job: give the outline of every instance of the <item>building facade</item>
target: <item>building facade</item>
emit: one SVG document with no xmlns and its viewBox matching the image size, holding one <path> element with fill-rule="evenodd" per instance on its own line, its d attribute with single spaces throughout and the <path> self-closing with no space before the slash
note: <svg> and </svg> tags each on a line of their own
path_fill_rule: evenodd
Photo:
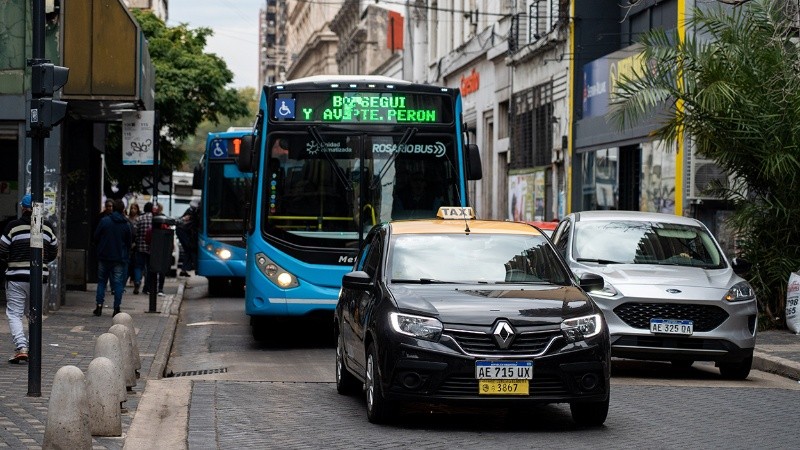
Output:
<svg viewBox="0 0 800 450">
<path fill-rule="evenodd" d="M 291 80 L 309 76 L 338 74 L 338 67 L 336 63 L 336 54 L 338 39 L 329 26 L 329 22 L 337 13 L 341 5 L 334 2 L 310 2 L 294 0 L 290 0 L 286 2 L 287 18 L 284 30 L 292 30 L 286 36 L 286 54 L 287 60 L 286 79 Z"/>
</svg>

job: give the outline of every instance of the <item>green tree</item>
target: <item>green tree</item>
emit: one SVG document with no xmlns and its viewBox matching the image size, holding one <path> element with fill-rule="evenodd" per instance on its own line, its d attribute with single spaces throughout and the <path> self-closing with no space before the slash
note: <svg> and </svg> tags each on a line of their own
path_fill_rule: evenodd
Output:
<svg viewBox="0 0 800 450">
<path fill-rule="evenodd" d="M 148 42 L 149 51 L 155 70 L 155 110 L 158 111 L 161 134 L 160 140 L 159 159 L 162 174 L 180 169 L 187 157 L 186 152 L 177 144 L 194 135 L 196 128 L 204 121 L 218 123 L 223 120 L 242 118 L 248 116 L 247 99 L 234 88 L 227 87 L 233 79 L 233 74 L 219 56 L 204 52 L 208 37 L 214 33 L 208 28 L 190 29 L 185 23 L 171 28 L 150 12 L 133 9 L 132 13 L 139 23 Z M 110 177 L 118 182 L 123 192 L 141 190 L 141 183 L 144 178 L 152 175 L 152 167 L 134 166 L 121 166 L 121 132 L 119 123 L 109 127 L 108 151 L 106 162 Z"/>
<path fill-rule="evenodd" d="M 754 265 L 748 276 L 758 296 L 759 308 L 768 326 L 782 325 L 787 283 L 790 273 L 800 269 L 800 199 L 798 181 L 800 166 L 800 54 L 797 44 L 797 30 L 791 19 L 797 17 L 797 3 L 786 0 L 755 0 L 737 8 L 717 6 L 703 10 L 695 9 L 687 27 L 695 30 L 695 35 L 680 40 L 675 31 L 653 30 L 644 35 L 642 41 L 647 69 L 619 81 L 609 119 L 622 129 L 648 117 L 664 117 L 656 136 L 674 141 L 685 131 L 701 156 L 712 160 L 737 177 L 732 186 L 716 185 L 713 193 L 729 200 L 734 210 L 729 223 L 736 232 L 743 256 Z"/>
</svg>

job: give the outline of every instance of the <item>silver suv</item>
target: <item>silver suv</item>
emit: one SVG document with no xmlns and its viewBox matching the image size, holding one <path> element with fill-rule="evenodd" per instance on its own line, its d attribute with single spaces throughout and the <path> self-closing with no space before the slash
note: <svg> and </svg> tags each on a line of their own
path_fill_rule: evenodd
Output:
<svg viewBox="0 0 800 450">
<path fill-rule="evenodd" d="M 749 283 L 738 275 L 750 269 L 747 262 L 727 259 L 712 235 L 699 220 L 674 215 L 625 211 L 588 211 L 570 214 L 560 222 L 553 236 L 554 243 L 578 278 L 586 273 L 600 274 L 604 279 L 604 288 L 588 292 L 603 312 L 609 327 L 613 356 L 626 358 L 671 361 L 675 366 L 687 367 L 698 360 L 715 362 L 724 378 L 745 379 L 750 371 L 756 334 L 757 306 L 755 295 Z"/>
</svg>

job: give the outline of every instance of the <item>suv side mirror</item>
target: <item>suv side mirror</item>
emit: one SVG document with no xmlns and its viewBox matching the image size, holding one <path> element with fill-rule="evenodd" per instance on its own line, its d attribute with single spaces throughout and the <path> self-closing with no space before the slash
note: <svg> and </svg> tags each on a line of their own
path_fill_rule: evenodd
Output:
<svg viewBox="0 0 800 450">
<path fill-rule="evenodd" d="M 604 281 L 603 277 L 597 274 L 591 273 L 585 273 L 580 278 L 580 286 L 584 291 L 588 292 L 601 289 L 604 285 Z"/>
<path fill-rule="evenodd" d="M 749 272 L 752 267 L 751 263 L 743 258 L 735 257 L 731 262 L 734 273 L 741 276 Z"/>
</svg>

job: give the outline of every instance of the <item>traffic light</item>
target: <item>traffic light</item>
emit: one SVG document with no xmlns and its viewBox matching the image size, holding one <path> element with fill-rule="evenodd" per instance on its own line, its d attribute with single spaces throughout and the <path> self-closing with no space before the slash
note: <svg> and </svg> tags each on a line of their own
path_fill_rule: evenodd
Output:
<svg viewBox="0 0 800 450">
<path fill-rule="evenodd" d="M 31 84 L 30 128 L 35 129 L 49 130 L 65 119 L 67 108 L 67 102 L 52 99 L 53 94 L 67 83 L 69 68 L 46 63 L 32 64 Z"/>
</svg>

